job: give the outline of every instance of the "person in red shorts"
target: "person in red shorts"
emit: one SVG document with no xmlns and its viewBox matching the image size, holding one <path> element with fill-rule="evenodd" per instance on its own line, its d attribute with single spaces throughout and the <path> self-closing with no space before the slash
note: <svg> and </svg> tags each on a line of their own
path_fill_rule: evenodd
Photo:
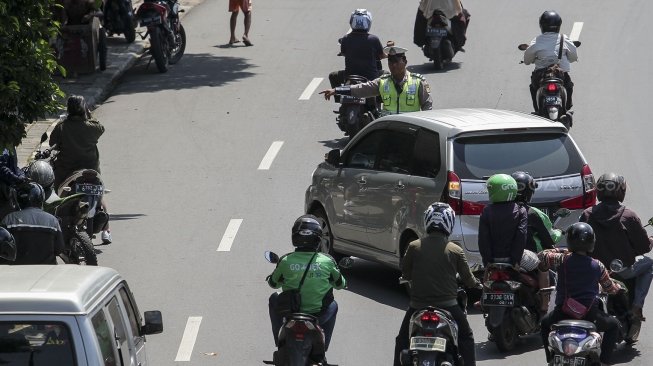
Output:
<svg viewBox="0 0 653 366">
<path fill-rule="evenodd" d="M 241 41 L 235 37 L 235 32 L 237 19 L 239 11 L 242 10 L 244 14 L 244 25 L 245 29 L 244 34 L 242 39 L 243 43 L 247 46 L 253 46 L 248 37 L 249 30 L 251 25 L 251 15 L 252 5 L 251 0 L 229 0 L 229 11 L 231 12 L 230 25 L 231 37 L 230 35 L 229 45 L 232 45 Z"/>
</svg>

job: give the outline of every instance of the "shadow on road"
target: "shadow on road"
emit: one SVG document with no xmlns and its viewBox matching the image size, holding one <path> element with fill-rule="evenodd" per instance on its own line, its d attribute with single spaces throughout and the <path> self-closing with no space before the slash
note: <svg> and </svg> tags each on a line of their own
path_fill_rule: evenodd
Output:
<svg viewBox="0 0 653 366">
<path fill-rule="evenodd" d="M 341 137 L 343 138 L 329 140 L 317 141 L 320 143 L 324 146 L 331 149 L 343 149 L 349 141 L 349 137 Z"/>
<path fill-rule="evenodd" d="M 205 53 L 198 54 L 185 54 L 177 64 L 169 66 L 167 73 L 159 73 L 153 60 L 150 64 L 151 55 L 145 55 L 130 69 L 126 72 L 113 94 L 130 94 L 155 92 L 165 90 L 177 90 L 204 87 L 218 87 L 256 75 L 252 71 L 256 66 L 249 63 L 247 59 L 239 57 L 228 57 Z"/>
<path fill-rule="evenodd" d="M 461 63 L 459 62 L 453 61 L 447 64 L 446 64 L 443 70 L 436 70 L 432 62 L 427 62 L 420 65 L 416 64 L 406 67 L 411 72 L 419 73 L 423 75 L 430 74 L 434 74 L 445 73 L 451 71 L 457 70 L 461 68 Z"/>
<path fill-rule="evenodd" d="M 614 352 L 612 356 L 612 364 L 627 364 L 633 361 L 633 360 L 641 355 L 640 351 L 632 346 L 624 343 L 618 345 Z M 637 344 L 634 345 L 636 348 Z"/>
<path fill-rule="evenodd" d="M 476 345 L 477 361 L 489 360 L 506 359 L 513 356 L 539 350 L 541 351 L 541 362 L 534 361 L 534 362 L 528 364 L 534 364 L 536 363 L 545 364 L 545 355 L 542 346 L 542 342 L 538 333 L 520 338 L 516 345 L 514 350 L 510 352 L 500 352 L 495 343 L 487 340 L 488 332 L 485 330 L 480 332 L 475 332 L 474 336 Z"/>
<path fill-rule="evenodd" d="M 343 269 L 343 273 L 347 281 L 347 289 L 351 292 L 375 301 L 379 303 L 394 307 L 398 309 L 404 310 L 408 307 L 409 299 L 403 286 L 398 283 L 400 272 L 382 265 L 360 259 L 356 259 L 352 267 L 348 269 Z"/>
<path fill-rule="evenodd" d="M 147 215 L 143 214 L 110 214 L 110 220 L 113 221 L 131 220 L 140 218 Z"/>
</svg>

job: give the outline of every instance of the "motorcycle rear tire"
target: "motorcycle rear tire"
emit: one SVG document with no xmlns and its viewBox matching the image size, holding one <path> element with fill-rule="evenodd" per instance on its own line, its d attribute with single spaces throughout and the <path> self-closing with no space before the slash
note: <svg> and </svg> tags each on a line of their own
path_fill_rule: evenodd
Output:
<svg viewBox="0 0 653 366">
<path fill-rule="evenodd" d="M 98 265 L 97 256 L 95 252 L 93 244 L 90 238 L 87 233 L 83 232 L 75 232 L 70 240 L 70 244 L 71 252 L 69 256 L 71 263 L 81 265 L 91 265 L 96 266 Z M 83 259 L 79 257 L 83 255 Z"/>
<path fill-rule="evenodd" d="M 171 56 L 168 62 L 170 64 L 176 64 L 182 57 L 185 51 L 186 43 L 186 37 L 185 30 L 182 24 L 179 24 L 179 32 L 178 36 L 180 37 L 181 43 L 178 50 L 173 54 Z"/>
<path fill-rule="evenodd" d="M 511 317 L 506 314 L 506 316 L 501 324 L 497 327 L 492 330 L 492 334 L 495 342 L 499 351 L 503 352 L 507 352 L 511 351 L 515 348 L 516 342 L 518 337 L 516 327 Z"/>
<path fill-rule="evenodd" d="M 433 59 L 433 63 L 436 70 L 442 70 L 444 69 L 445 63 L 440 48 L 433 50 L 433 55 L 432 53 Z"/>
<path fill-rule="evenodd" d="M 104 28 L 100 28 L 99 32 L 98 45 L 99 70 L 103 71 L 106 70 L 107 64 L 107 58 L 108 50 L 106 30 Z"/>
<path fill-rule="evenodd" d="M 150 51 L 155 61 L 157 68 L 160 73 L 164 73 L 168 70 L 167 66 L 168 62 L 168 55 L 165 49 L 167 43 L 166 40 L 166 36 L 161 28 L 157 27 L 153 27 L 150 31 Z"/>
<path fill-rule="evenodd" d="M 129 16 L 125 10 L 121 17 L 123 20 L 124 34 L 126 42 L 128 43 L 132 43 L 135 41 L 136 37 L 136 33 L 133 20 L 133 16 Z"/>
</svg>

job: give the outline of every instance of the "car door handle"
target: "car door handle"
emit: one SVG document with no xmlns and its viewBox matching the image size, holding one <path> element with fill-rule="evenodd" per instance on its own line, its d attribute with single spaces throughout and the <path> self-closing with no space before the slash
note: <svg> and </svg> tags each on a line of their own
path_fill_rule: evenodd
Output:
<svg viewBox="0 0 653 366">
<path fill-rule="evenodd" d="M 343 184 L 342 183 L 338 183 L 340 184 L 337 184 L 337 188 L 341 191 L 345 191 L 343 190 L 345 189 Z"/>
<path fill-rule="evenodd" d="M 356 182 L 360 185 L 365 185 L 366 183 L 366 182 L 365 178 L 361 177 L 363 178 L 358 178 L 360 179 Z"/>
<path fill-rule="evenodd" d="M 405 189 L 405 186 L 402 181 L 398 181 L 396 185 L 395 186 L 395 190 L 401 190 Z"/>
</svg>

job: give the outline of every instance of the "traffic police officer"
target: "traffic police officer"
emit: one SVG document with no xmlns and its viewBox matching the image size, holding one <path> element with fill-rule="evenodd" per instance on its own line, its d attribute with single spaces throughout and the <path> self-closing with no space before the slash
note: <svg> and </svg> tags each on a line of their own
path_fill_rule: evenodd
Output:
<svg viewBox="0 0 653 366">
<path fill-rule="evenodd" d="M 328 89 L 321 92 L 328 101 L 332 95 L 350 95 L 361 98 L 381 96 L 383 103 L 383 112 L 387 114 L 393 114 L 432 109 L 432 100 L 428 83 L 422 75 L 410 72 L 406 69 L 407 61 L 405 55 L 406 49 L 394 46 L 394 42 L 388 42 L 388 46 L 383 51 L 387 56 L 390 73 L 365 83 Z"/>
</svg>

